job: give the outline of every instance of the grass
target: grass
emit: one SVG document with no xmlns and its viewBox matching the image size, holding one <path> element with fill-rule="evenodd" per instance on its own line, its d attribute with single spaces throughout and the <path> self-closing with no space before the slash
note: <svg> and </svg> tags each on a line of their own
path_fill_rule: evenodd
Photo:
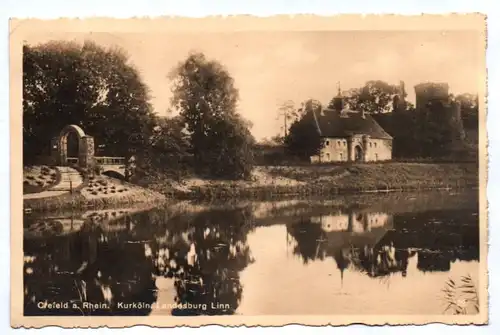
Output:
<svg viewBox="0 0 500 335">
<path fill-rule="evenodd" d="M 23 168 L 23 194 L 36 193 L 44 191 L 48 189 L 52 186 L 60 182 L 61 178 L 61 174 L 57 169 L 53 167 L 43 166 L 32 166 Z"/>
<path fill-rule="evenodd" d="M 423 191 L 441 189 L 470 189 L 477 188 L 479 184 L 477 163 L 412 163 L 388 162 L 386 163 L 354 164 L 322 165 L 294 166 L 275 166 L 257 167 L 255 173 L 257 180 L 236 182 L 230 181 L 199 180 L 190 184 L 189 179 L 184 187 L 180 188 L 165 185 L 164 193 L 172 197 L 182 199 L 217 199 L 246 198 L 269 199 L 291 196 L 296 197 L 319 195 L 323 196 L 377 192 L 414 191 Z"/>
<path fill-rule="evenodd" d="M 98 209 L 121 205 L 128 205 L 140 203 L 160 203 L 165 200 L 165 196 L 157 192 L 111 178 L 104 176 L 97 176 L 85 179 L 83 184 L 71 193 L 67 193 L 59 196 L 24 200 L 24 207 L 29 208 L 33 211 L 49 211 L 71 209 L 75 208 L 84 209 Z"/>
<path fill-rule="evenodd" d="M 475 284 L 470 275 L 466 275 L 455 281 L 451 277 L 446 281 L 445 286 L 442 290 L 444 294 L 444 299 L 447 306 L 443 313 L 450 312 L 455 315 L 474 314 L 479 313 L 479 295 Z"/>
<path fill-rule="evenodd" d="M 127 184 L 120 181 L 102 176 L 90 176 L 81 191 L 82 194 L 87 198 L 101 198 L 112 197 L 119 194 L 122 195 L 127 195 L 136 190 L 131 187 L 127 187 Z"/>
</svg>

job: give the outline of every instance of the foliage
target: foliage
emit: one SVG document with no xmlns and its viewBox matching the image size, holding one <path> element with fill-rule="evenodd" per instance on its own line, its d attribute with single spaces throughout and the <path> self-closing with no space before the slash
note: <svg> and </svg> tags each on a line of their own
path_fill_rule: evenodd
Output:
<svg viewBox="0 0 500 335">
<path fill-rule="evenodd" d="M 184 122 L 182 118 L 178 116 L 171 118 L 158 118 L 147 148 L 136 155 L 138 163 L 134 170 L 134 178 L 163 178 L 167 176 L 175 178 L 180 178 L 183 174 L 187 172 L 187 168 L 189 153 L 189 139 L 187 135 L 184 131 Z"/>
<path fill-rule="evenodd" d="M 369 114 L 373 114 L 389 112 L 392 110 L 392 103 L 394 95 L 398 92 L 398 87 L 379 80 L 373 80 L 366 82 L 364 86 L 360 88 L 350 89 L 345 95 L 345 106 L 352 110 L 363 111 Z M 332 100 L 328 108 L 333 108 L 333 98 Z"/>
<path fill-rule="evenodd" d="M 186 124 L 190 137 L 190 144 L 197 172 L 216 177 L 235 179 L 249 177 L 253 164 L 252 147 L 254 140 L 249 131 L 250 124 L 236 113 L 237 103 L 239 97 L 238 92 L 234 85 L 234 80 L 223 66 L 216 61 L 209 60 L 201 53 L 194 53 L 189 55 L 187 59 L 179 64 L 171 73 L 171 77 L 174 81 L 172 103 L 179 111 Z"/>
<path fill-rule="evenodd" d="M 302 108 L 298 110 L 299 119 L 292 123 L 288 134 L 284 141 L 287 152 L 292 155 L 304 160 L 309 160 L 311 156 L 318 155 L 320 152 L 324 144 L 316 125 L 314 118 L 314 114 L 321 109 L 321 105 L 317 102 L 313 100 L 308 100 L 302 104 Z"/>
<path fill-rule="evenodd" d="M 117 49 L 106 49 L 91 42 L 82 43 L 55 41 L 35 46 L 23 45 L 23 122 L 24 158 L 27 163 L 37 155 L 47 154 L 51 138 L 57 136 L 63 127 L 68 124 L 80 125 L 85 132 L 95 137 L 96 146 L 104 145 L 108 155 L 127 156 L 145 147 L 152 127 L 153 115 L 147 87 L 142 81 L 138 71 L 129 63 L 125 53 Z"/>
<path fill-rule="evenodd" d="M 453 279 L 449 278 L 442 291 L 445 295 L 445 301 L 447 305 L 445 312 L 451 311 L 454 315 L 471 314 L 471 310 L 473 314 L 479 313 L 479 295 L 476 287 L 470 275 L 466 275 L 461 277 L 459 282 L 455 282 Z"/>
<path fill-rule="evenodd" d="M 470 129 L 477 129 L 479 120 L 479 105 L 478 96 L 473 94 L 467 93 L 463 93 L 455 97 L 455 101 L 459 102 L 461 105 L 462 117 L 463 123 L 465 128 Z"/>
</svg>

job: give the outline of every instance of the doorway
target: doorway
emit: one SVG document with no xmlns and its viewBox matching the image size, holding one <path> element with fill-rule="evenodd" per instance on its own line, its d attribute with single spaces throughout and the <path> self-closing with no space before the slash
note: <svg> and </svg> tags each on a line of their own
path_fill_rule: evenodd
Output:
<svg viewBox="0 0 500 335">
<path fill-rule="evenodd" d="M 354 157 L 356 162 L 362 162 L 363 160 L 363 152 L 360 146 L 358 145 L 356 145 L 354 149 L 355 150 L 354 155 L 355 153 Z"/>
</svg>

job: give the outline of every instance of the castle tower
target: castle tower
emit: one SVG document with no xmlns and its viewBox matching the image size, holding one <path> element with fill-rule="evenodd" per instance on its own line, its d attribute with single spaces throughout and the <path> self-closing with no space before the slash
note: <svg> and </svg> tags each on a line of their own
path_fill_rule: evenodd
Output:
<svg viewBox="0 0 500 335">
<path fill-rule="evenodd" d="M 447 103 L 449 99 L 449 85 L 445 83 L 422 83 L 415 86 L 416 100 L 416 110 L 424 110 L 428 108 L 430 102 L 437 101 Z"/>
</svg>

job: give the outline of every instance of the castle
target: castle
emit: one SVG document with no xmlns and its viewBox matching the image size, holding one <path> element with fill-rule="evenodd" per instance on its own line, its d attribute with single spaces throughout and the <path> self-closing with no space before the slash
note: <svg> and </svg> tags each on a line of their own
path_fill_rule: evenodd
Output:
<svg viewBox="0 0 500 335">
<path fill-rule="evenodd" d="M 348 110 L 344 105 L 344 100 L 339 88 L 337 96 L 333 99 L 333 108 L 324 110 L 320 112 L 313 112 L 315 126 L 322 139 L 323 144 L 319 154 L 311 157 L 311 162 L 315 163 L 326 162 L 341 162 L 354 161 L 359 162 L 386 161 L 392 159 L 393 137 L 370 115 L 364 112 Z M 414 86 L 416 97 L 416 112 L 423 124 L 433 124 L 439 127 L 438 132 L 446 139 L 442 142 L 451 151 L 461 150 L 465 134 L 461 114 L 461 105 L 450 96 L 448 83 L 422 83 Z M 407 111 L 406 94 L 404 84 L 401 80 L 393 99 L 392 105 L 394 114 L 402 114 Z M 398 129 L 398 125 L 392 128 Z"/>
<path fill-rule="evenodd" d="M 319 155 L 311 156 L 311 162 L 315 163 L 322 162 L 340 162 L 355 161 L 359 162 L 380 161 L 392 160 L 392 143 L 393 139 L 375 120 L 372 116 L 363 112 L 349 110 L 344 107 L 344 100 L 339 88 L 338 93 L 333 102 L 334 109 L 326 109 L 320 113 L 313 112 L 315 125 L 318 132 L 322 138 L 323 144 Z"/>
</svg>

